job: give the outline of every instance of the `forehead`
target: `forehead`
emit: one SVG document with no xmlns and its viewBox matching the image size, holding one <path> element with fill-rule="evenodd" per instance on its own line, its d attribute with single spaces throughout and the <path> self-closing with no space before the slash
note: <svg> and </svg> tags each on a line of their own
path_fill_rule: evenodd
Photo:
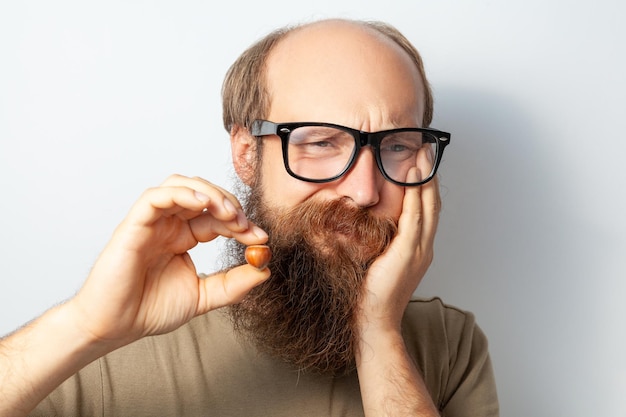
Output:
<svg viewBox="0 0 626 417">
<path fill-rule="evenodd" d="M 360 129 L 372 124 L 397 125 L 420 124 L 424 106 L 424 88 L 417 68 L 407 53 L 392 40 L 370 28 L 351 22 L 323 22 L 298 29 L 288 35 L 274 48 L 268 59 L 266 80 L 271 103 L 270 117 L 280 122 L 295 121 L 321 121 L 338 123 Z"/>
</svg>

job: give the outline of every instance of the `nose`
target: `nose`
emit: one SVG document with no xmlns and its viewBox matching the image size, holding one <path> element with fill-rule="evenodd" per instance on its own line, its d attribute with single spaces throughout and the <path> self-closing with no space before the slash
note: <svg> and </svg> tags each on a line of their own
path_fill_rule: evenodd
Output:
<svg viewBox="0 0 626 417">
<path fill-rule="evenodd" d="M 377 204 L 380 199 L 380 189 L 382 184 L 385 180 L 380 173 L 377 166 L 373 150 L 369 146 L 361 149 L 360 153 L 350 170 L 339 180 L 336 191 L 343 197 L 347 197 L 360 207 L 369 207 Z"/>
</svg>

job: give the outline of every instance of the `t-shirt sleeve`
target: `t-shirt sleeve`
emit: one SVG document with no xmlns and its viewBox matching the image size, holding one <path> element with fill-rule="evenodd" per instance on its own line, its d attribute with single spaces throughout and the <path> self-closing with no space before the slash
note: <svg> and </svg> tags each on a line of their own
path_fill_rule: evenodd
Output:
<svg viewBox="0 0 626 417">
<path fill-rule="evenodd" d="M 495 417 L 499 415 L 499 410 L 495 380 L 489 353 L 487 338 L 476 322 L 473 314 L 443 303 L 439 298 L 424 300 L 413 300 L 408 306 L 403 325 L 407 348 L 421 372 L 433 400 L 443 417 Z"/>
</svg>

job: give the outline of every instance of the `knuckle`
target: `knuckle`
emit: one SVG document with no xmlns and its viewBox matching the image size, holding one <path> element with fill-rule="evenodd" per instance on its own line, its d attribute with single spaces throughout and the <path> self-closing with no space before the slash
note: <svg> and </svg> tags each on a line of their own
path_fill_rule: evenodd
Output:
<svg viewBox="0 0 626 417">
<path fill-rule="evenodd" d="M 170 175 L 169 175 L 161 185 L 162 186 L 168 186 L 168 185 L 180 183 L 180 181 L 185 177 L 179 174 L 175 173 Z"/>
<path fill-rule="evenodd" d="M 145 189 L 141 195 L 141 199 L 150 199 L 151 197 L 152 196 L 159 191 L 159 187 L 150 187 L 146 189 Z"/>
</svg>

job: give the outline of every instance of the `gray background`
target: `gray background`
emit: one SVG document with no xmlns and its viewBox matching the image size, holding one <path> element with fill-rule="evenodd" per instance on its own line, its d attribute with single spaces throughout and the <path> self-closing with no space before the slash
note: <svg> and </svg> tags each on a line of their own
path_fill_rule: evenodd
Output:
<svg viewBox="0 0 626 417">
<path fill-rule="evenodd" d="M 227 67 L 246 46 L 276 26 L 323 17 L 349 17 L 388 20 L 402 30 L 422 52 L 436 98 L 435 127 L 453 132 L 453 144 L 446 152 L 441 178 L 444 205 L 435 261 L 418 295 L 441 295 L 446 301 L 474 312 L 490 340 L 504 416 L 626 416 L 626 284 L 626 203 L 624 195 L 626 142 L 624 133 L 626 82 L 624 3 L 619 1 L 571 2 L 560 0 L 370 2 L 357 0 L 322 0 L 306 5 L 277 0 L 245 3 L 229 0 L 216 9 L 214 1 L 129 1 L 83 2 L 62 0 L 0 3 L 0 231 L 0 334 L 7 333 L 77 291 L 97 255 L 134 200 L 146 188 L 160 183 L 171 173 L 201 176 L 228 188 L 232 178 L 227 136 L 221 127 L 220 86 Z M 198 246 L 192 253 L 200 271 L 214 270 L 218 244 Z"/>
</svg>

